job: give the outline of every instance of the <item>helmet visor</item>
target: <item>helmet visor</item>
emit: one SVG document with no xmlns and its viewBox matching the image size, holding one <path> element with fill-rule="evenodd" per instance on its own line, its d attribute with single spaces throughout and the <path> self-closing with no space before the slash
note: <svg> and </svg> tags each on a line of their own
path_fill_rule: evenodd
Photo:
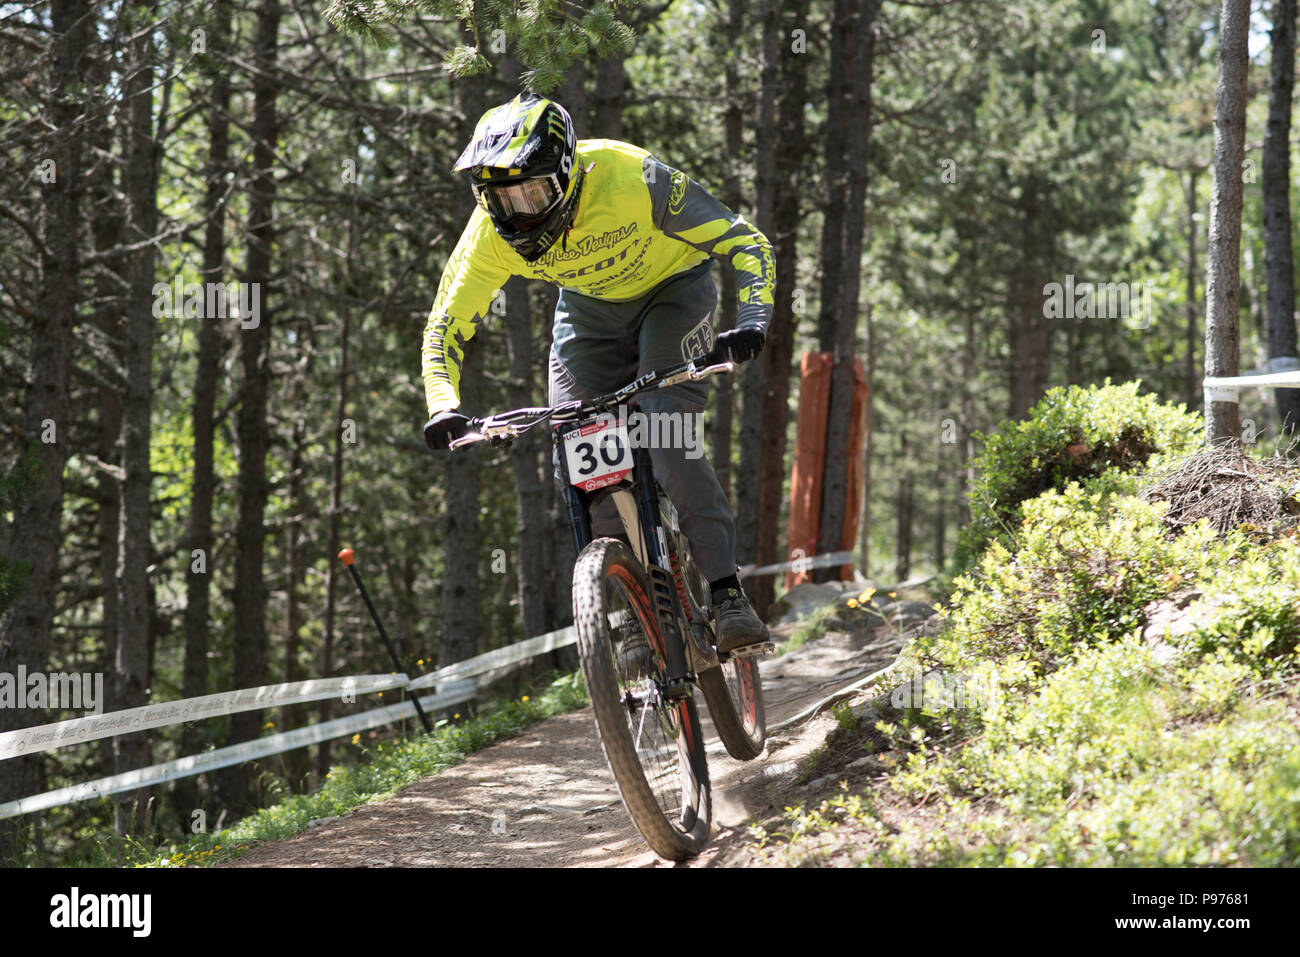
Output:
<svg viewBox="0 0 1300 957">
<path fill-rule="evenodd" d="M 557 178 L 552 176 L 534 177 L 498 185 L 486 184 L 476 184 L 476 188 L 484 199 L 490 212 L 499 220 L 518 226 L 526 226 L 530 220 L 536 220 L 545 215 L 562 197 Z"/>
</svg>

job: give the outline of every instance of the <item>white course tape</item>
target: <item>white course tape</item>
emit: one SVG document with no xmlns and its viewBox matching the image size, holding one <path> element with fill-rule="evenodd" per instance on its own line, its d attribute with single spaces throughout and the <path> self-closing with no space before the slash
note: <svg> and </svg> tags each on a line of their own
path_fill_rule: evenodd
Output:
<svg viewBox="0 0 1300 957">
<path fill-rule="evenodd" d="M 1213 385 L 1205 384 L 1203 397 L 1206 407 L 1215 402 L 1239 403 L 1239 388 L 1235 386 Z"/>
<path fill-rule="evenodd" d="M 1274 388 L 1300 388 L 1300 370 L 1255 373 L 1226 377 L 1206 377 L 1203 384 L 1207 390 L 1219 388 L 1237 389 L 1243 387 Z"/>
<path fill-rule="evenodd" d="M 576 643 L 577 637 L 576 629 L 570 626 L 515 643 L 444 667 L 411 681 L 407 690 L 417 690 L 441 685 L 453 679 L 460 679 L 488 672 L 506 665 L 521 662 L 547 652 Z"/>
<path fill-rule="evenodd" d="M 195 755 L 0 804 L 0 819 L 35 812 L 85 800 L 129 791 L 250 761 L 328 740 L 414 716 L 414 703 L 407 701 L 385 707 Z M 421 705 L 428 711 L 471 699 L 477 692 L 472 690 L 463 690 L 453 694 L 435 694 L 420 699 Z"/>
<path fill-rule="evenodd" d="M 738 577 L 752 577 L 777 573 L 789 570 L 800 571 L 825 567 L 831 567 L 852 563 L 853 551 L 847 550 L 798 559 L 793 561 L 763 566 L 747 565 L 739 568 Z"/>
<path fill-rule="evenodd" d="M 220 693 L 154 704 L 17 730 L 0 734 L 0 761 L 36 751 L 49 751 L 102 738 L 251 710 L 368 693 L 407 686 L 409 680 L 405 674 L 355 676 L 320 679 Z"/>
</svg>

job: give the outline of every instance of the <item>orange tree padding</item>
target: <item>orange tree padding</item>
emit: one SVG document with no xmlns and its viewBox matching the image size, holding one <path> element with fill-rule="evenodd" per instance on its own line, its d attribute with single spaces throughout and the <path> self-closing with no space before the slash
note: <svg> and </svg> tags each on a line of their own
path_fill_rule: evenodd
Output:
<svg viewBox="0 0 1300 957">
<path fill-rule="evenodd" d="M 801 381 L 794 468 L 792 473 L 788 537 L 792 561 L 801 555 L 809 557 L 815 555 L 819 533 L 823 473 L 825 466 L 825 444 L 832 371 L 832 355 L 828 353 L 807 353 L 801 361 Z M 848 507 L 840 549 L 851 550 L 856 541 L 861 504 L 863 473 L 862 453 L 866 432 L 866 411 L 868 392 L 863 364 L 860 359 L 854 358 L 855 390 L 851 424 L 851 438 L 848 475 Z M 813 571 L 786 572 L 786 589 L 813 579 Z M 846 564 L 840 571 L 841 580 L 853 580 L 854 574 L 852 564 Z"/>
</svg>

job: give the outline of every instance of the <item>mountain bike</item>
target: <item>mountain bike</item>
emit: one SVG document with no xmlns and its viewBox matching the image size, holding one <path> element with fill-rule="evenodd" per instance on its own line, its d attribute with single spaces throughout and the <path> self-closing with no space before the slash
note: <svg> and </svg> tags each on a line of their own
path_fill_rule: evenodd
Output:
<svg viewBox="0 0 1300 957">
<path fill-rule="evenodd" d="M 550 424 L 578 557 L 573 570 L 573 609 L 580 656 L 604 753 L 627 809 L 640 834 L 659 855 L 675 861 L 697 855 L 707 842 L 711 820 L 711 796 L 704 741 L 693 688 L 701 688 L 720 739 L 733 758 L 751 760 L 763 751 L 766 727 L 758 658 L 774 649 L 772 642 L 747 646 L 725 655 L 717 652 L 709 585 L 691 555 L 689 543 L 679 527 L 676 510 L 654 477 L 649 449 L 640 444 L 625 412 L 636 395 L 736 370 L 736 363 L 702 358 L 645 374 L 613 393 L 547 408 L 524 408 L 470 421 L 471 433 L 450 442 L 452 449 L 481 441 L 506 441 L 547 420 Z M 610 498 L 622 524 L 624 537 L 593 537 L 591 509 Z M 640 662 L 634 670 L 626 664 L 631 657 Z"/>
</svg>

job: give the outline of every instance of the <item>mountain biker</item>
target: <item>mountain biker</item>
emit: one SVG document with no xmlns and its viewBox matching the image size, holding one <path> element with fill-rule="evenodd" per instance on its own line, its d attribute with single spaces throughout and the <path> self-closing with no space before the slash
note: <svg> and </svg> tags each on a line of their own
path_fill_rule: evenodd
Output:
<svg viewBox="0 0 1300 957">
<path fill-rule="evenodd" d="M 736 272 L 739 306 L 736 328 L 717 336 L 716 358 L 749 361 L 761 351 L 772 309 L 774 270 L 770 244 L 760 232 L 690 179 L 634 145 L 609 139 L 577 140 L 570 116 L 559 104 L 531 93 L 485 112 L 453 171 L 467 173 L 477 206 L 445 267 L 422 341 L 422 373 L 430 418 L 423 429 L 428 446 L 436 451 L 469 432 L 468 417 L 457 410 L 464 346 L 505 281 L 515 275 L 548 281 L 559 287 L 549 365 L 550 405 L 613 391 L 645 372 L 694 358 L 715 347 L 711 318 L 716 303 L 711 256 L 727 256 Z M 676 508 L 696 561 L 711 585 L 720 652 L 767 640 L 768 630 L 754 612 L 736 576 L 734 521 L 728 503 L 706 456 L 688 456 L 683 448 L 651 448 L 653 470 Z M 643 413 L 676 413 L 692 423 L 707 399 L 708 384 L 694 381 L 657 392 L 639 402 Z M 622 529 L 615 513 L 593 514 L 593 528 Z"/>
</svg>

